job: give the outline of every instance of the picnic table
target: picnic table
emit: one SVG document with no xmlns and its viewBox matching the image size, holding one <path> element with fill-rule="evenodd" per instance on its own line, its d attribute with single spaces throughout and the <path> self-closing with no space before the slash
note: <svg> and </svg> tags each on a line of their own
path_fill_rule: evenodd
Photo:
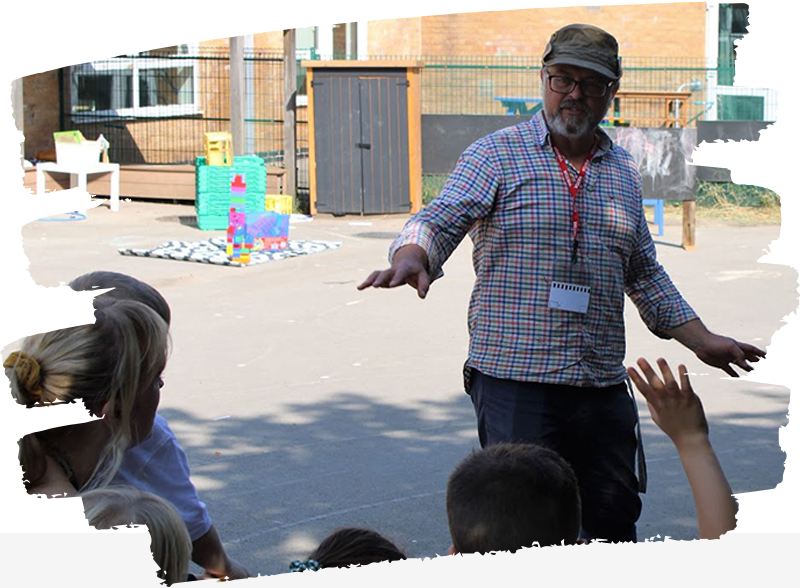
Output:
<svg viewBox="0 0 800 588">
<path fill-rule="evenodd" d="M 506 114 L 510 116 L 517 115 L 532 115 L 538 112 L 542 107 L 542 98 L 510 97 L 495 97 L 494 101 L 500 101 L 503 107 L 506 108 Z M 531 106 L 527 106 L 530 102 Z"/>
</svg>

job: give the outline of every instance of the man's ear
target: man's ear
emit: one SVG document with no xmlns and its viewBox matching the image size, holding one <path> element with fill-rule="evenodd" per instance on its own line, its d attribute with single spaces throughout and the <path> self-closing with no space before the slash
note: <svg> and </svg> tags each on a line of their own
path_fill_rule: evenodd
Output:
<svg viewBox="0 0 800 588">
<path fill-rule="evenodd" d="M 458 553 L 455 548 L 454 545 L 451 545 L 448 550 L 448 555 L 454 555 L 458 554 Z"/>
</svg>

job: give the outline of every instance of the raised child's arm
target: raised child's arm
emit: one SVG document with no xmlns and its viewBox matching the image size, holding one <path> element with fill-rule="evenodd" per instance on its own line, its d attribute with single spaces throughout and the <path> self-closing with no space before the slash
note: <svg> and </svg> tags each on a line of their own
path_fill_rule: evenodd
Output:
<svg viewBox="0 0 800 588">
<path fill-rule="evenodd" d="M 680 384 L 676 381 L 666 361 L 660 358 L 657 362 L 663 377 L 663 382 L 645 359 L 639 359 L 637 363 L 644 377 L 639 374 L 635 368 L 628 368 L 628 374 L 647 401 L 649 410 L 655 424 L 671 438 L 678 452 L 695 499 L 700 539 L 716 539 L 736 527 L 737 503 L 708 438 L 708 427 L 701 401 L 692 389 L 685 366 L 679 365 Z"/>
</svg>

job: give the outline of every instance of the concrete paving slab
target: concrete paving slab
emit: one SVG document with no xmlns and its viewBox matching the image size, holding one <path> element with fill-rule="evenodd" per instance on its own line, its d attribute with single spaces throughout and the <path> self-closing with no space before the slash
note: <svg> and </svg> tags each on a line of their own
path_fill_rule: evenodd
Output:
<svg viewBox="0 0 800 588">
<path fill-rule="evenodd" d="M 121 256 L 118 247 L 151 247 L 172 239 L 199 240 L 225 233 L 197 230 L 192 206 L 125 201 L 116 215 L 103 206 L 89 211 L 87 221 L 30 223 L 21 230 L 34 282 L 53 287 L 87 271 L 105 269 L 129 273 L 159 288 L 173 309 L 173 350 L 166 373 L 161 408 L 189 455 L 194 480 L 231 555 L 261 575 L 284 573 L 292 559 L 305 556 L 329 532 L 340 526 L 369 526 L 395 540 L 412 558 L 446 553 L 449 541 L 444 504 L 445 483 L 451 470 L 478 443 L 471 403 L 462 390 L 461 370 L 467 347 L 466 312 L 473 279 L 470 242 L 462 244 L 445 266 L 446 277 L 435 283 L 424 302 L 410 289 L 358 292 L 355 287 L 372 270 L 385 267 L 388 246 L 407 218 L 403 216 L 318 218 L 291 226 L 292 239 L 340 241 L 341 249 L 244 268 Z M 658 254 L 679 287 L 712 330 L 765 346 L 797 303 L 797 273 L 791 268 L 756 263 L 779 233 L 779 226 L 735 227 L 698 224 L 696 251 L 680 249 L 680 226 L 667 224 L 665 237 L 657 237 Z M 724 379 L 678 345 L 652 336 L 627 304 L 628 364 L 640 356 L 687 363 L 707 410 L 714 444 L 735 493 L 772 489 L 782 480 L 785 456 L 778 445 L 778 429 L 787 423 L 789 390 L 776 386 Z M 639 528 L 640 537 L 695 538 L 696 527 L 690 490 L 669 440 L 656 429 L 640 401 L 650 480 Z"/>
</svg>

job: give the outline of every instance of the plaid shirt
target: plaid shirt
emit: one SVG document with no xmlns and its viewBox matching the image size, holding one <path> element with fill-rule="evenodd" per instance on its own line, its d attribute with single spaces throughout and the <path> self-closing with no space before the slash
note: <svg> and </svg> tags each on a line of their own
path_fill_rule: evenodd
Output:
<svg viewBox="0 0 800 588">
<path fill-rule="evenodd" d="M 572 248 L 572 200 L 552 149 L 541 111 L 530 121 L 507 128 L 474 142 L 462 155 L 438 198 L 409 220 L 389 252 L 390 263 L 397 248 L 414 243 L 427 250 L 430 276 L 441 277 L 443 264 L 468 232 L 474 244 L 473 261 L 476 278 L 468 310 L 469 356 L 466 365 L 494 377 L 521 381 L 602 387 L 625 381 L 624 293 L 632 299 L 649 330 L 666 339 L 665 331 L 697 318 L 656 259 L 655 247 L 644 215 L 641 192 L 641 178 L 632 157 L 604 133 L 576 200 L 579 214 L 579 260 L 589 269 L 584 284 L 592 288 L 587 314 L 553 310 L 548 307 L 551 281 L 565 281 L 562 273 L 570 264 Z M 578 174 L 571 163 L 568 167 L 574 181 Z"/>
</svg>

